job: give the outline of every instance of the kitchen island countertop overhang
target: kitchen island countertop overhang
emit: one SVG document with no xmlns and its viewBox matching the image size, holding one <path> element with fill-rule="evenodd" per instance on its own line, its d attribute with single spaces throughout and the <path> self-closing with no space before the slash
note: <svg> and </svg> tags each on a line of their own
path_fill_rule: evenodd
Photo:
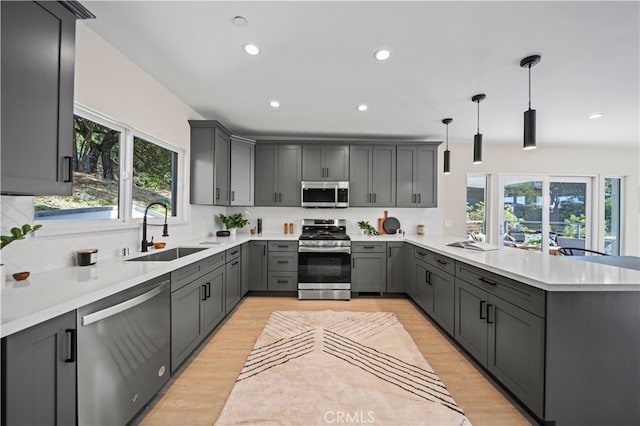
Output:
<svg viewBox="0 0 640 426">
<path fill-rule="evenodd" d="M 252 240 L 298 240 L 298 235 L 272 234 L 251 235 L 240 234 L 234 237 L 216 239 L 214 244 L 201 244 L 212 239 L 202 238 L 174 245 L 171 247 L 208 247 L 207 249 L 169 262 L 130 262 L 134 256 L 106 259 L 92 266 L 75 266 L 34 274 L 25 281 L 6 281 L 2 288 L 1 336 L 4 337 L 132 287 L 146 281 Z M 393 236 L 370 237 L 352 234 L 352 241 L 404 241 L 456 260 L 549 292 L 622 291 L 640 292 L 640 271 L 588 262 L 580 262 L 560 256 L 550 256 L 542 253 L 501 247 L 494 251 L 483 252 L 447 246 L 450 242 L 459 241 L 459 237 L 439 235 L 410 235 L 400 239 Z"/>
</svg>

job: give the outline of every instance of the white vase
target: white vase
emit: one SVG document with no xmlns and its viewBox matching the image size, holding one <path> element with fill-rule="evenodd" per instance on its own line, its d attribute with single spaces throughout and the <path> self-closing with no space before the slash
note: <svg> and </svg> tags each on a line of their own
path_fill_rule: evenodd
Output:
<svg viewBox="0 0 640 426">
<path fill-rule="evenodd" d="M 229 228 L 228 231 L 230 232 L 230 236 L 235 236 L 236 234 L 237 228 Z"/>
</svg>

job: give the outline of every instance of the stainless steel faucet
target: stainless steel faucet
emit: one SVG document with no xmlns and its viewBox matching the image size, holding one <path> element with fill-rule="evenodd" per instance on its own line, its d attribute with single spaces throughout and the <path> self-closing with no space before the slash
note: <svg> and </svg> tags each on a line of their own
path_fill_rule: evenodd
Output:
<svg viewBox="0 0 640 426">
<path fill-rule="evenodd" d="M 169 236 L 168 231 L 167 217 L 167 213 L 168 209 L 166 203 L 157 202 L 153 202 L 148 205 L 145 209 L 143 220 L 142 231 L 142 237 L 141 252 L 148 252 L 148 247 L 153 245 L 153 235 L 151 241 L 147 241 L 147 215 L 149 208 L 155 205 L 159 205 L 164 207 L 165 211 L 165 218 L 163 226 L 163 232 L 162 236 L 165 237 Z M 157 225 L 151 224 L 151 226 L 161 226 Z"/>
</svg>

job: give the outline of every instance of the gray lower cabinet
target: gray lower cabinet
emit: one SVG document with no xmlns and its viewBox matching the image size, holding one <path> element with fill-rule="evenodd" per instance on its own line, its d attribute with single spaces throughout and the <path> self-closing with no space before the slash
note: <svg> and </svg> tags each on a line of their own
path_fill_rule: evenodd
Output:
<svg viewBox="0 0 640 426">
<path fill-rule="evenodd" d="M 350 164 L 349 168 L 350 172 L 349 203 L 350 207 L 371 207 L 376 206 L 385 207 L 396 206 L 396 145 L 382 146 L 358 145 L 351 145 L 349 157 Z"/>
<path fill-rule="evenodd" d="M 224 261 L 225 253 L 220 253 L 197 263 L 204 265 L 198 269 L 197 264 L 187 266 L 182 269 L 192 272 L 188 278 L 178 281 L 173 278 L 180 274 L 180 270 L 172 272 L 171 317 L 171 368 L 172 372 L 180 365 L 225 316 L 225 281 L 226 269 Z M 198 272 L 193 272 L 197 267 Z"/>
<path fill-rule="evenodd" d="M 267 241 L 250 241 L 248 244 L 248 291 L 267 291 Z"/>
<path fill-rule="evenodd" d="M 387 265 L 386 242 L 354 242 L 352 245 L 352 272 L 351 279 L 352 293 L 369 292 L 383 293 L 386 289 Z"/>
<path fill-rule="evenodd" d="M 337 145 L 328 143 L 321 145 L 313 145 L 305 144 L 302 148 L 302 180 L 312 180 L 349 181 L 349 145 Z"/>
<path fill-rule="evenodd" d="M 230 157 L 230 206 L 254 206 L 254 193 L 255 167 L 254 163 L 255 159 L 255 142 L 247 139 L 231 136 Z"/>
<path fill-rule="evenodd" d="M 297 278 L 298 272 L 298 241 L 269 241 L 268 246 L 268 267 L 267 290 L 272 291 L 296 291 L 298 282 Z"/>
<path fill-rule="evenodd" d="M 301 167 L 302 163 L 301 156 L 302 149 L 300 145 L 262 144 L 258 143 L 255 148 L 255 206 L 262 206 L 301 207 L 301 188 L 300 184 L 302 176 Z"/>
<path fill-rule="evenodd" d="M 544 359 L 545 320 L 483 289 L 456 277 L 455 282 L 455 304 L 456 309 L 455 340 L 471 354 L 478 362 L 484 366 L 537 416 L 543 419 Z"/>
<path fill-rule="evenodd" d="M 2 425 L 76 425 L 76 349 L 75 344 L 76 322 L 76 313 L 73 311 L 2 339 Z"/>
<path fill-rule="evenodd" d="M 188 120 L 191 128 L 190 159 L 190 202 L 193 204 L 226 206 L 230 205 L 230 140 L 231 134 L 220 122 L 213 120 Z"/>
<path fill-rule="evenodd" d="M 422 145 L 397 145 L 397 170 L 396 193 L 396 203 L 397 207 L 437 207 L 437 144 L 426 144 Z"/>
<path fill-rule="evenodd" d="M 454 299 L 454 282 L 455 262 L 451 259 L 433 253 L 421 248 L 416 248 L 415 279 L 416 284 L 417 302 L 429 315 L 436 322 L 446 331 L 452 336 L 454 333 L 454 321 L 455 315 L 454 310 L 455 306 Z"/>
<path fill-rule="evenodd" d="M 249 289 L 248 285 L 249 281 L 249 243 L 243 243 L 241 246 L 241 278 L 240 291 L 241 297 L 244 297 L 247 293 Z"/>
<path fill-rule="evenodd" d="M 226 250 L 225 281 L 225 307 L 224 311 L 225 315 L 228 315 L 234 307 L 238 304 L 242 297 L 241 288 L 241 246 L 239 246 Z"/>
<path fill-rule="evenodd" d="M 405 264 L 406 278 L 406 294 L 414 300 L 416 299 L 416 276 L 415 269 L 416 271 L 415 245 L 407 243 L 406 246 Z"/>
<path fill-rule="evenodd" d="M 1 194 L 44 195 L 71 195 L 72 187 L 74 70 L 76 16 L 58 2 L 4 1 L 0 3 L 1 13 L 1 109 Z M 24 158 L 29 158 L 28 167 L 25 166 Z"/>
<path fill-rule="evenodd" d="M 408 274 L 406 272 L 406 246 L 408 245 L 403 242 L 387 242 L 387 267 L 386 290 L 387 293 L 406 293 L 406 278 Z"/>
</svg>

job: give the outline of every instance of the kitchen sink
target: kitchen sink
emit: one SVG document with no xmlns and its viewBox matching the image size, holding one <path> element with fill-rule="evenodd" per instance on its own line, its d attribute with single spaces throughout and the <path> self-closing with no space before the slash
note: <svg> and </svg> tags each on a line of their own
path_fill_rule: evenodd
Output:
<svg viewBox="0 0 640 426">
<path fill-rule="evenodd" d="M 161 252 L 153 253 L 135 258 L 130 259 L 127 261 L 170 261 L 190 255 L 201 251 L 206 249 L 206 247 L 179 247 L 171 249 L 162 251 Z"/>
</svg>

